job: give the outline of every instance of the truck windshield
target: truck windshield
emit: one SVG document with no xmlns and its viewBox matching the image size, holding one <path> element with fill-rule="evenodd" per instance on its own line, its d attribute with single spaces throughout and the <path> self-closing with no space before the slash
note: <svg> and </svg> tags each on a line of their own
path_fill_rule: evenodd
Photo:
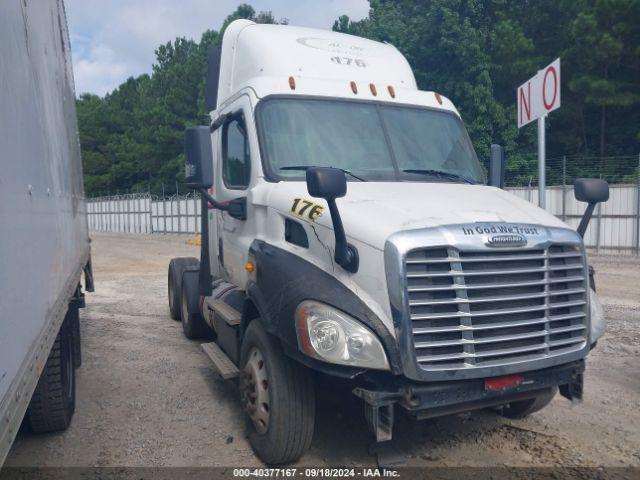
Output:
<svg viewBox="0 0 640 480">
<path fill-rule="evenodd" d="M 467 133 L 460 119 L 453 113 L 420 107 L 394 106 L 360 102 L 332 100 L 276 98 L 265 101 L 259 110 L 258 118 L 266 173 L 272 180 L 304 180 L 304 166 L 331 166 L 345 170 L 366 181 L 423 181 L 483 183 L 484 175 Z M 351 175 L 347 180 L 356 180 Z"/>
</svg>

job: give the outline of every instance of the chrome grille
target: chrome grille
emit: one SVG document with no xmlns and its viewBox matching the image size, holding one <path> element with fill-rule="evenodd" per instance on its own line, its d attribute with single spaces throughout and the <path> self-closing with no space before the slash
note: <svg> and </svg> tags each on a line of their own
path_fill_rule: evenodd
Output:
<svg viewBox="0 0 640 480">
<path fill-rule="evenodd" d="M 587 286 L 582 252 L 576 245 L 552 245 L 546 248 L 533 249 L 465 251 L 454 248 L 423 248 L 410 251 L 405 258 L 407 294 L 416 357 L 421 368 L 430 371 L 496 366 L 557 356 L 581 350 L 587 340 Z"/>
</svg>

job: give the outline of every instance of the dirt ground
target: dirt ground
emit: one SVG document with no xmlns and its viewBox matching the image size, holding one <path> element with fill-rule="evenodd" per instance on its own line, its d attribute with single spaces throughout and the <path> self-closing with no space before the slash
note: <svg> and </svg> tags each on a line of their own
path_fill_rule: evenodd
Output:
<svg viewBox="0 0 640 480">
<path fill-rule="evenodd" d="M 197 256 L 198 248 L 185 244 L 186 237 L 135 236 L 93 234 L 93 252 L 96 292 L 87 296 L 87 307 L 82 313 L 83 365 L 77 372 L 77 410 L 71 426 L 66 432 L 35 437 L 23 427 L 6 461 L 6 466 L 260 466 L 244 436 L 244 421 L 235 386 L 219 378 L 196 342 L 185 339 L 179 323 L 170 320 L 166 296 L 166 273 L 169 259 L 176 256 Z M 558 395 L 550 406 L 525 420 L 510 421 L 484 411 L 412 423 L 401 417 L 396 427 L 394 444 L 408 466 L 640 466 L 640 260 L 629 257 L 595 257 L 591 259 L 597 270 L 597 286 L 608 316 L 608 332 L 588 358 L 584 403 L 572 404 Z M 320 394 L 316 431 L 310 452 L 300 461 L 300 465 L 321 466 L 374 466 L 376 459 L 368 451 L 371 441 L 365 424 L 362 406 L 352 395 L 327 391 L 326 386 Z"/>
</svg>

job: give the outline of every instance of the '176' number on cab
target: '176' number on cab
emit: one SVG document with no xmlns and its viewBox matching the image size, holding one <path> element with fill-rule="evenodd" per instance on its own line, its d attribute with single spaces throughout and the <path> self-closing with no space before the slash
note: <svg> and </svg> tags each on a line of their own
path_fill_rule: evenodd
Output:
<svg viewBox="0 0 640 480">
<path fill-rule="evenodd" d="M 315 203 L 311 201 L 300 198 L 294 198 L 292 206 L 290 212 L 302 218 L 306 217 L 315 222 L 317 218 L 323 213 L 324 207 Z"/>
</svg>

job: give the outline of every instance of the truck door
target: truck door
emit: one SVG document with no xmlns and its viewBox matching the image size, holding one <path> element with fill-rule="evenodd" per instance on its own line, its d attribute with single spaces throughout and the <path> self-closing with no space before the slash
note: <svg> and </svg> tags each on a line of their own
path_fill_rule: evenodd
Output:
<svg viewBox="0 0 640 480">
<path fill-rule="evenodd" d="M 235 218 L 227 212 L 216 210 L 217 226 L 214 233 L 217 237 L 215 246 L 219 264 L 219 272 L 224 279 L 244 289 L 247 279 L 247 273 L 244 268 L 251 243 L 255 237 L 255 230 L 250 203 L 247 196 L 256 176 L 252 163 L 252 155 L 258 155 L 252 152 L 251 145 L 256 145 L 256 141 L 251 105 L 248 96 L 242 96 L 230 106 L 221 111 L 221 115 L 228 114 L 224 124 L 218 129 L 219 137 L 216 147 L 216 162 L 214 176 L 214 197 L 221 202 L 239 201 L 244 198 L 246 207 L 246 220 Z"/>
</svg>

